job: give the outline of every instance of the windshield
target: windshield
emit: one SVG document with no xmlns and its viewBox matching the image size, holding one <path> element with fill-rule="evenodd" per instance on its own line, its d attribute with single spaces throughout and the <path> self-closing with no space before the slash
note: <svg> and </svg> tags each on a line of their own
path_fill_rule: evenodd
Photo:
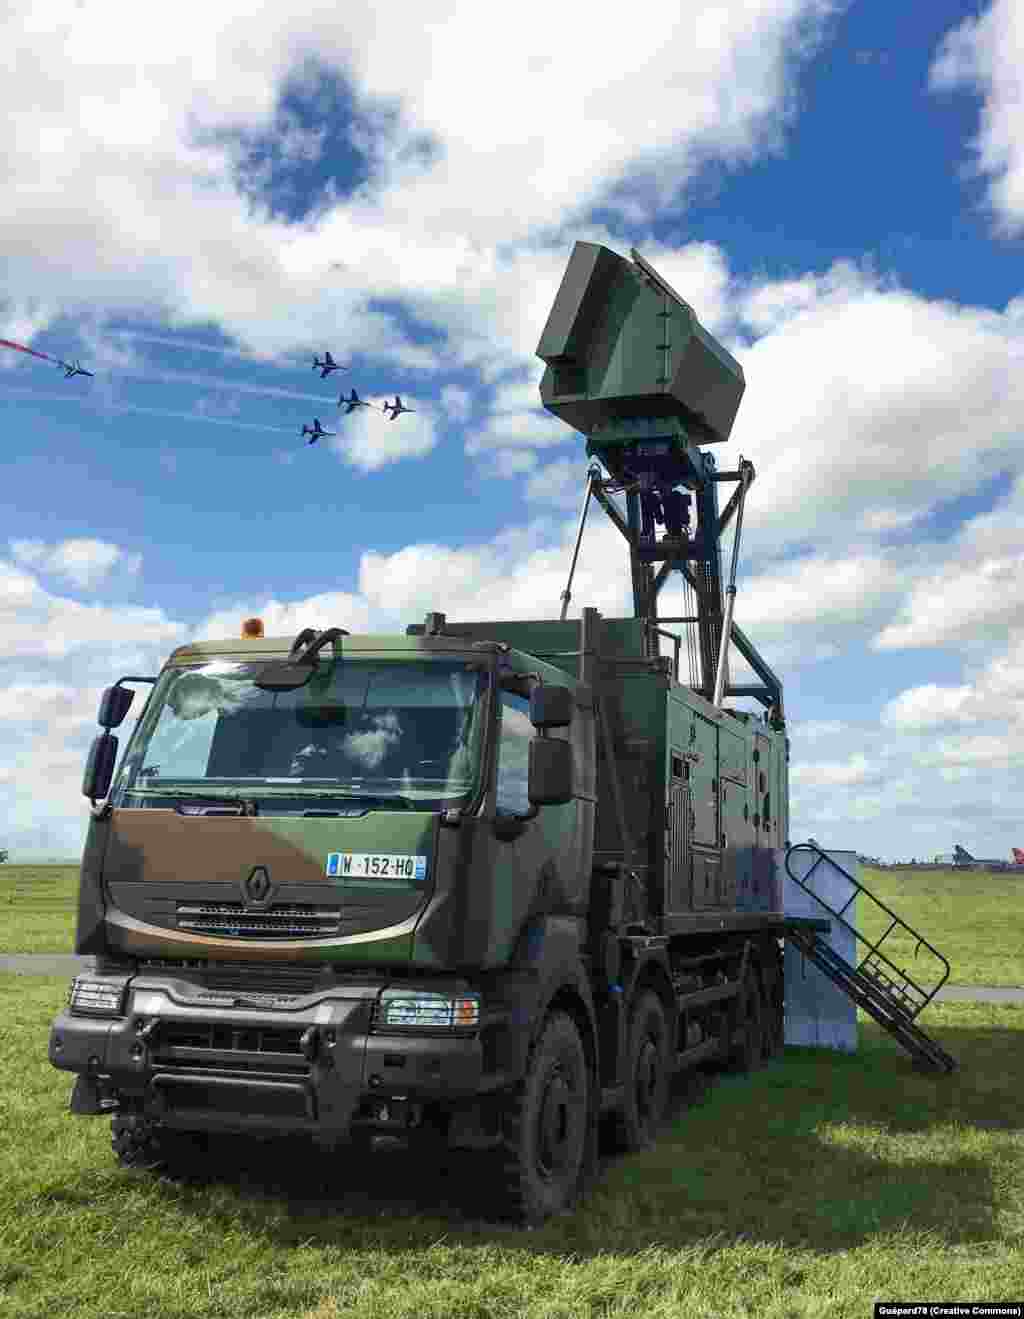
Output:
<svg viewBox="0 0 1024 1319">
<path fill-rule="evenodd" d="M 419 806 L 455 805 L 475 795 L 479 771 L 485 671 L 482 666 L 444 660 L 381 661 L 345 658 L 320 661 L 307 685 L 291 691 L 264 690 L 257 686 L 264 664 L 219 661 L 165 671 L 130 745 L 114 787 L 114 801 L 129 805 L 166 805 L 151 798 L 283 799 L 301 798 L 292 809 L 329 806 L 331 802 L 308 799 L 330 797 Z"/>
</svg>

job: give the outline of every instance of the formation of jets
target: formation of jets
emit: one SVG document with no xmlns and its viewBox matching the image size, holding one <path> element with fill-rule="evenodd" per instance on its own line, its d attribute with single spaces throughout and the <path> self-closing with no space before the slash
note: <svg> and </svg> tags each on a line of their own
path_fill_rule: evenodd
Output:
<svg viewBox="0 0 1024 1319">
<path fill-rule="evenodd" d="M 71 362 L 56 358 L 12 340 L 0 339 L 0 347 L 6 347 L 54 363 L 64 371 L 65 379 L 80 376 L 94 378 L 94 373 L 83 368 L 78 358 Z M 337 364 L 329 350 L 325 351 L 322 359 L 314 352 L 312 369 L 321 371 L 321 379 L 326 379 L 331 372 L 347 369 L 347 365 Z M 356 389 L 352 388 L 348 397 L 341 393 L 338 399 L 338 408 L 344 407 L 346 416 L 361 407 L 375 408 L 378 406 L 358 397 Z M 307 444 L 311 445 L 324 436 L 332 436 L 336 433 L 324 430 L 318 418 L 314 418 L 312 426 L 304 424 L 301 431 L 301 437 L 309 437 Z M 403 405 L 400 395 L 396 394 L 394 403 L 385 400 L 380 410 L 393 422 L 400 414 L 416 411 Z"/>
<path fill-rule="evenodd" d="M 338 408 L 344 408 L 346 416 L 351 414 L 358 408 L 365 407 L 377 409 L 377 405 L 360 398 L 353 387 L 347 397 L 343 392 L 338 399 Z M 321 379 L 325 379 L 332 371 L 346 369 L 336 362 L 329 351 L 325 351 L 322 359 L 314 353 L 313 358 L 313 370 L 321 370 Z M 416 411 L 403 405 L 400 395 L 396 394 L 394 403 L 385 400 L 380 409 L 393 421 L 402 413 Z M 323 430 L 318 419 L 314 418 L 313 426 L 304 425 L 301 432 L 303 436 L 310 435 L 308 443 L 312 444 L 323 435 L 334 434 Z"/>
<path fill-rule="evenodd" d="M 324 431 L 318 418 L 314 418 L 313 426 L 303 425 L 301 433 L 304 436 L 309 435 L 310 437 L 307 443 L 310 445 L 314 444 L 318 439 L 324 436 L 329 436 L 336 433 Z"/>
</svg>

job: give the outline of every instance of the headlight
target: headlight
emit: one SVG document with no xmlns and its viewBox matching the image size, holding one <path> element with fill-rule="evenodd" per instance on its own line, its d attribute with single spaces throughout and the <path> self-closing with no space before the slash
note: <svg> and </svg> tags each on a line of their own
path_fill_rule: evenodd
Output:
<svg viewBox="0 0 1024 1319">
<path fill-rule="evenodd" d="M 76 977 L 72 982 L 68 995 L 68 1006 L 71 1014 L 115 1017 L 123 1015 L 123 1007 L 127 982 L 122 980 L 105 980 Z"/>
<path fill-rule="evenodd" d="M 375 1008 L 373 1028 L 380 1031 L 422 1028 L 436 1030 L 476 1029 L 480 1018 L 480 999 L 478 994 L 446 994 L 429 991 L 410 990 L 394 987 L 382 991 Z"/>
</svg>

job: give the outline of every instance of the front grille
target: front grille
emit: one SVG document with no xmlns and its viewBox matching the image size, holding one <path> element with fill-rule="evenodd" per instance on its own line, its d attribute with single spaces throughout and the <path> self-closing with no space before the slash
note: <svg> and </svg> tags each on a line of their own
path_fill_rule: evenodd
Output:
<svg viewBox="0 0 1024 1319">
<path fill-rule="evenodd" d="M 299 996 L 312 993 L 319 986 L 335 982 L 331 970 L 321 964 L 308 966 L 280 963 L 236 962 L 231 963 L 200 959 L 147 959 L 139 962 L 139 974 L 174 975 L 207 989 L 250 991 L 277 994 L 293 994 Z"/>
<path fill-rule="evenodd" d="M 263 910 L 249 910 L 239 901 L 212 901 L 208 902 L 176 902 L 177 928 L 191 932 L 252 939 L 320 937 L 339 934 L 341 930 L 341 911 L 338 905 L 319 906 L 309 903 L 276 903 Z"/>
<path fill-rule="evenodd" d="M 301 1040 L 305 1027 L 253 1026 L 219 1023 L 160 1021 L 152 1053 L 154 1065 L 172 1067 L 176 1070 L 191 1068 L 232 1072 L 291 1073 L 309 1075 L 310 1063 L 303 1053 Z"/>
</svg>

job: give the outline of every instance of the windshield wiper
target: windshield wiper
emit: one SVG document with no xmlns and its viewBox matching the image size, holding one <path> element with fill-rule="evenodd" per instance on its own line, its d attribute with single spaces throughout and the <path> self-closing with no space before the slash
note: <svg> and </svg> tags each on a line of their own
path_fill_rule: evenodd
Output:
<svg viewBox="0 0 1024 1319">
<path fill-rule="evenodd" d="M 228 815 L 253 817 L 258 814 L 257 801 L 238 797 L 213 797 L 200 793 L 182 794 L 179 790 L 166 795 L 178 797 L 185 795 L 193 799 L 201 799 L 197 804 L 186 806 L 180 800 L 174 809 L 180 814 L 195 816 Z"/>
<path fill-rule="evenodd" d="M 339 792 L 331 792 L 330 796 L 336 797 L 345 802 L 356 802 L 372 807 L 391 807 L 398 804 L 404 809 L 416 809 L 417 804 L 414 800 L 407 797 L 396 795 L 358 794 Z M 303 811 L 303 816 L 330 815 L 344 813 L 315 808 Z"/>
</svg>

